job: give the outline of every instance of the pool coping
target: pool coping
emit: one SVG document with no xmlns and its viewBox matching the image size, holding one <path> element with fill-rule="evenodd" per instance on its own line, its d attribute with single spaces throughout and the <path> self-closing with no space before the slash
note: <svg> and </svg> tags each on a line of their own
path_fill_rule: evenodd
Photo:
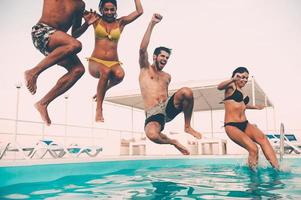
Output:
<svg viewBox="0 0 301 200">
<path fill-rule="evenodd" d="M 64 164 L 71 163 L 69 164 L 78 163 L 101 162 L 120 161 L 141 160 L 145 160 L 168 159 L 204 159 L 223 158 L 227 159 L 228 158 L 246 158 L 247 160 L 247 155 L 191 155 L 187 156 L 179 155 L 168 155 L 163 156 L 159 155 L 161 156 L 103 156 L 95 158 L 71 158 L 49 159 L 42 159 L 20 160 L 0 160 L 0 167 L 5 167 L 26 166 L 43 165 L 60 164 Z M 301 158 L 301 156 L 299 155 L 285 155 L 284 158 Z"/>
</svg>

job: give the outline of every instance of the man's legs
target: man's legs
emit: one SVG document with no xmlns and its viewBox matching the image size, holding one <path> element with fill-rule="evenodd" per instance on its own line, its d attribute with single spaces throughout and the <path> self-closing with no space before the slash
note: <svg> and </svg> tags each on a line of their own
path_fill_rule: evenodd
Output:
<svg viewBox="0 0 301 200">
<path fill-rule="evenodd" d="M 39 75 L 41 73 L 48 68 L 58 63 L 66 58 L 71 55 L 75 55 L 76 53 L 80 52 L 81 48 L 81 43 L 77 40 L 64 32 L 60 31 L 55 31 L 55 32 L 51 34 L 48 44 L 48 48 L 51 53 L 48 55 L 39 63 L 33 68 L 29 70 L 25 71 L 25 73 L 24 73 L 26 85 L 29 91 L 33 94 L 35 94 L 37 89 L 36 82 Z"/>
<path fill-rule="evenodd" d="M 174 101 L 173 101 L 175 108 L 183 110 L 184 114 L 185 126 L 184 131 L 192 135 L 198 139 L 201 139 L 202 137 L 201 133 L 198 132 L 191 127 L 191 120 L 194 103 L 193 93 L 191 89 L 186 87 L 183 87 L 175 93 L 174 97 Z"/>
<path fill-rule="evenodd" d="M 162 133 L 161 132 L 161 126 L 158 122 L 154 121 L 150 122 L 145 126 L 145 131 L 148 138 L 152 141 L 158 144 L 170 144 L 175 146 L 181 153 L 185 155 L 189 155 L 189 151 L 182 145 L 176 140 L 168 138 L 167 136 Z"/>
<path fill-rule="evenodd" d="M 55 86 L 39 101 L 35 104 L 36 109 L 39 111 L 43 121 L 48 125 L 50 125 L 51 121 L 47 111 L 47 108 L 50 102 L 51 102 L 60 95 L 62 94 L 72 87 L 77 81 L 84 73 L 85 70 L 81 62 L 77 56 L 73 55 L 58 64 L 62 66 L 68 70 L 68 72 L 58 80 Z"/>
</svg>

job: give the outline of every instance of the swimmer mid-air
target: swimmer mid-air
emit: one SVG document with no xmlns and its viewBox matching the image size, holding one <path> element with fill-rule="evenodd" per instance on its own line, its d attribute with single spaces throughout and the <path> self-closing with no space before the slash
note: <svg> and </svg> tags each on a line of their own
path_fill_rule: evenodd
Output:
<svg viewBox="0 0 301 200">
<path fill-rule="evenodd" d="M 123 79 L 125 74 L 118 57 L 118 53 L 117 51 L 118 45 L 118 41 L 123 30 L 126 25 L 132 22 L 136 19 L 143 14 L 143 9 L 140 0 L 135 0 L 136 10 L 128 15 L 123 17 L 117 18 L 117 4 L 116 0 L 101 0 L 99 4 L 99 11 L 101 15 L 96 14 L 98 18 L 93 24 L 95 33 L 95 46 L 93 51 L 91 57 L 88 58 L 89 62 L 89 71 L 91 75 L 99 80 L 98 82 L 96 95 L 94 96 L 97 102 L 95 121 L 100 122 L 104 122 L 103 112 L 103 108 L 102 106 L 106 91 L 112 87 L 120 83 Z"/>
<path fill-rule="evenodd" d="M 39 111 L 43 121 L 48 125 L 52 124 L 48 112 L 47 107 L 53 100 L 68 90 L 78 81 L 85 71 L 84 67 L 80 60 L 76 54 L 80 52 L 82 47 L 81 43 L 75 38 L 85 31 L 88 25 L 81 26 L 85 8 L 85 3 L 80 0 L 75 1 L 63 0 L 58 1 L 56 0 L 44 0 L 42 16 L 41 17 L 37 24 L 32 27 L 32 38 L 34 46 L 46 57 L 34 67 L 24 72 L 26 85 L 31 94 L 35 94 L 37 89 L 37 80 L 39 75 L 45 70 L 57 64 L 63 67 L 67 70 L 67 73 L 59 79 L 54 87 L 40 100 L 35 104 L 35 108 Z M 70 28 L 72 26 L 72 36 L 66 33 Z"/>
<path fill-rule="evenodd" d="M 153 60 L 153 64 L 149 64 L 147 48 L 149 44 L 152 31 L 155 25 L 161 21 L 162 16 L 158 14 L 154 14 L 143 37 L 140 47 L 139 55 L 140 73 L 139 78 L 140 88 L 144 103 L 144 107 L 146 115 L 145 126 L 145 132 L 148 138 L 154 142 L 160 144 L 169 144 L 174 145 L 183 155 L 188 155 L 189 151 L 181 144 L 177 140 L 169 138 L 161 132 L 164 128 L 165 123 L 170 121 L 176 117 L 179 113 L 183 112 L 185 121 L 184 130 L 187 133 L 201 140 L 201 134 L 192 128 L 190 123 L 191 121 L 194 99 L 192 91 L 190 88 L 184 87 L 175 92 L 172 96 L 168 97 L 168 87 L 171 80 L 171 75 L 163 71 L 163 69 L 167 63 L 171 53 L 171 49 L 164 47 L 160 47 L 156 48 L 152 56 Z"/>
</svg>

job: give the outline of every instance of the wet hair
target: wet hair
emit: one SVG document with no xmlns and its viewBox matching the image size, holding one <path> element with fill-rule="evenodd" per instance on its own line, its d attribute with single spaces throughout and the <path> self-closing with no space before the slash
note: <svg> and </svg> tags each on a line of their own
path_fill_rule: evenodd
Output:
<svg viewBox="0 0 301 200">
<path fill-rule="evenodd" d="M 249 73 L 248 69 L 245 67 L 237 67 L 232 73 L 232 79 L 234 77 L 236 73 L 242 73 L 246 72 Z"/>
<path fill-rule="evenodd" d="M 112 3 L 117 9 L 117 1 L 115 0 L 100 0 L 99 5 L 99 10 L 101 10 L 104 6 L 106 3 Z"/>
<path fill-rule="evenodd" d="M 157 56 L 162 52 L 160 51 L 164 51 L 167 52 L 170 56 L 171 52 L 171 49 L 166 47 L 161 46 L 159 47 L 158 47 L 155 49 L 153 54 Z"/>
</svg>

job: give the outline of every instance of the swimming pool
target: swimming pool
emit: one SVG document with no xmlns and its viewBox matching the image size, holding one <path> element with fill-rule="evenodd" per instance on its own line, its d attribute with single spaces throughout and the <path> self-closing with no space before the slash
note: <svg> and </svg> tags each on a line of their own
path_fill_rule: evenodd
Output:
<svg viewBox="0 0 301 200">
<path fill-rule="evenodd" d="M 200 158 L 186 157 L 184 158 L 176 158 L 137 160 L 107 161 L 101 162 L 72 163 L 62 164 L 53 164 L 30 166 L 6 167 L 0 167 L 0 174 L 1 178 L 0 189 L 0 199 L 118 199 L 301 199 L 301 158 L 287 158 L 281 163 L 284 169 L 279 172 L 274 171 L 264 160 L 260 165 L 257 172 L 251 172 L 245 163 L 246 158 Z"/>
</svg>

